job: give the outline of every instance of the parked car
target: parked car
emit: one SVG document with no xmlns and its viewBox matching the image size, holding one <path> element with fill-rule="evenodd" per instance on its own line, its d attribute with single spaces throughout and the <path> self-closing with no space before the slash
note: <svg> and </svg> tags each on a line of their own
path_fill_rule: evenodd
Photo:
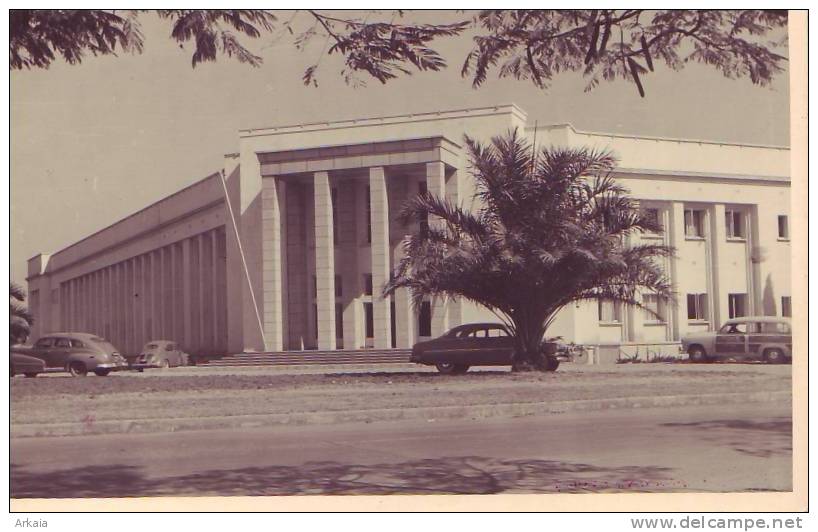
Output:
<svg viewBox="0 0 818 532">
<path fill-rule="evenodd" d="M 780 317 L 763 316 L 759 317 L 743 317 L 728 320 L 719 330 L 686 335 L 681 340 L 681 349 L 688 354 L 690 361 L 695 362 L 711 361 L 719 358 L 756 359 L 772 363 L 783 363 L 791 360 L 792 340 L 791 324 L 789 319 Z"/>
<path fill-rule="evenodd" d="M 451 329 L 438 338 L 418 343 L 413 346 L 410 362 L 426 365 L 434 365 L 442 374 L 464 374 L 471 366 L 511 366 L 514 349 L 514 340 L 505 325 L 494 323 L 473 323 L 458 326 Z M 555 355 L 556 344 L 543 344 L 547 354 L 547 371 L 554 371 L 559 367 L 559 361 Z"/>
<path fill-rule="evenodd" d="M 182 366 L 188 365 L 189 355 L 181 350 L 176 342 L 164 340 L 157 340 L 146 343 L 141 352 L 132 365 L 132 367 L 141 371 L 145 368 L 164 368 Z"/>
<path fill-rule="evenodd" d="M 47 334 L 39 338 L 32 347 L 21 352 L 43 360 L 47 369 L 63 369 L 67 371 L 73 376 L 84 376 L 90 371 L 99 376 L 106 376 L 112 371 L 128 369 L 128 364 L 115 347 L 105 339 L 89 333 L 64 332 Z"/>
<path fill-rule="evenodd" d="M 21 374 L 31 378 L 35 377 L 40 373 L 45 372 L 45 362 L 41 359 L 14 351 L 16 347 L 12 347 L 10 354 L 10 377 Z"/>
</svg>

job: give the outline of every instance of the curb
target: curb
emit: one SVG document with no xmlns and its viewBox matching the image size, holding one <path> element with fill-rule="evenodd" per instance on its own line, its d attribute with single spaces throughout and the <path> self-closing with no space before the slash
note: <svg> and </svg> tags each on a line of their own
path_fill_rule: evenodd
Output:
<svg viewBox="0 0 818 532">
<path fill-rule="evenodd" d="M 493 417 L 517 417 L 541 414 L 556 414 L 570 412 L 617 409 L 685 406 L 763 402 L 791 402 L 791 392 L 787 390 L 775 391 L 749 392 L 691 395 L 651 396 L 565 401 L 443 406 L 419 408 L 397 408 L 342 411 L 301 412 L 281 414 L 261 414 L 192 418 L 174 418 L 98 421 L 75 423 L 11 424 L 10 438 L 47 437 L 137 433 L 153 433 L 236 428 L 255 428 L 285 425 L 303 425 L 426 419 L 432 421 L 439 419 L 477 419 Z"/>
</svg>

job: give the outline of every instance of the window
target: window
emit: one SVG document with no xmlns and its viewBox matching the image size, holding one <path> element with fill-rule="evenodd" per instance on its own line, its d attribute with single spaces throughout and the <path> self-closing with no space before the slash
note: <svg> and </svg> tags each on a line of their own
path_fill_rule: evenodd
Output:
<svg viewBox="0 0 818 532">
<path fill-rule="evenodd" d="M 791 304 L 791 296 L 781 296 L 781 315 L 785 317 L 792 317 Z"/>
<path fill-rule="evenodd" d="M 422 301 L 418 318 L 418 336 L 427 337 L 431 336 L 431 303 L 428 301 Z"/>
<path fill-rule="evenodd" d="M 746 306 L 747 294 L 728 294 L 729 318 L 734 318 L 746 316 Z"/>
<path fill-rule="evenodd" d="M 598 318 L 600 322 L 611 323 L 617 323 L 621 321 L 621 302 L 605 301 L 600 300 L 598 303 Z"/>
<path fill-rule="evenodd" d="M 71 341 L 70 339 L 71 347 L 76 348 L 84 348 L 85 346 L 82 342 L 78 340 L 72 339 Z"/>
<path fill-rule="evenodd" d="M 655 208 L 644 208 L 643 211 L 643 217 L 653 222 L 657 226 L 661 227 L 661 220 L 660 216 L 659 209 Z M 660 231 L 651 231 L 646 234 L 651 235 L 658 235 Z"/>
<path fill-rule="evenodd" d="M 372 296 L 373 292 L 373 281 L 372 274 L 364 274 L 364 294 Z"/>
<path fill-rule="evenodd" d="M 343 339 L 343 303 L 336 303 L 335 308 L 335 321 L 336 339 Z"/>
<path fill-rule="evenodd" d="M 645 320 L 648 322 L 659 322 L 664 323 L 666 320 L 666 301 L 664 297 L 660 297 L 656 294 L 643 294 L 643 305 L 651 312 L 646 312 L 646 316 Z"/>
<path fill-rule="evenodd" d="M 743 215 L 740 211 L 726 210 L 725 213 L 726 235 L 727 238 L 739 239 L 744 238 Z"/>
<path fill-rule="evenodd" d="M 706 321 L 708 318 L 708 308 L 707 293 L 703 294 L 687 294 L 687 310 L 688 320 L 697 321 Z"/>
<path fill-rule="evenodd" d="M 488 331 L 488 336 L 492 338 L 505 338 L 509 336 L 506 330 L 502 328 L 489 328 Z"/>
<path fill-rule="evenodd" d="M 367 230 L 367 243 L 372 243 L 372 229 L 371 206 L 371 197 L 369 188 L 366 189 L 366 197 L 365 206 L 366 210 Z"/>
<path fill-rule="evenodd" d="M 687 237 L 700 238 L 704 238 L 704 215 L 705 211 L 701 210 L 686 209 L 684 212 L 685 230 L 685 234 Z"/>
<path fill-rule="evenodd" d="M 428 215 L 427 213 L 419 223 L 419 230 L 421 236 L 425 236 L 428 232 Z M 419 195 L 423 195 L 427 193 L 427 181 L 419 181 L 418 183 Z"/>
<path fill-rule="evenodd" d="M 335 296 L 338 297 L 342 297 L 343 295 L 342 275 L 335 275 Z"/>
<path fill-rule="evenodd" d="M 53 346 L 53 338 L 41 338 L 36 342 L 35 347 L 38 348 L 49 348 Z"/>
<path fill-rule="evenodd" d="M 374 325 L 373 304 L 370 302 L 363 302 L 364 309 L 365 327 L 365 334 L 366 338 L 374 338 Z"/>
<path fill-rule="evenodd" d="M 766 334 L 791 334 L 791 332 L 789 324 L 782 322 L 760 322 L 760 332 Z"/>
<path fill-rule="evenodd" d="M 331 191 L 332 217 L 333 215 L 333 239 L 334 245 L 338 245 L 339 239 L 339 233 L 338 229 L 339 227 L 338 210 L 337 206 L 338 202 L 338 193 L 337 188 L 332 188 Z"/>
<path fill-rule="evenodd" d="M 726 324 L 719 330 L 719 334 L 746 334 L 748 329 L 747 324 L 745 323 L 735 323 L 731 324 Z"/>
<path fill-rule="evenodd" d="M 62 338 L 58 338 L 56 341 L 55 347 L 60 348 L 69 348 L 71 347 L 71 343 L 69 339 Z"/>
<path fill-rule="evenodd" d="M 778 215 L 778 238 L 780 239 L 789 240 L 789 233 L 788 216 L 784 215 Z"/>
</svg>

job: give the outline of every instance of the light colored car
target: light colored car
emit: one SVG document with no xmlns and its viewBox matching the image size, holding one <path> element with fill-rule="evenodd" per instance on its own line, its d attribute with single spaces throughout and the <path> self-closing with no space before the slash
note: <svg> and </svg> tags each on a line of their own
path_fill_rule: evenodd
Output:
<svg viewBox="0 0 818 532">
<path fill-rule="evenodd" d="M 681 349 L 688 354 L 691 362 L 704 362 L 722 358 L 747 359 L 757 359 L 772 363 L 784 363 L 792 358 L 792 334 L 790 320 L 786 318 L 766 316 L 736 318 L 728 320 L 719 330 L 685 335 L 681 340 Z"/>
<path fill-rule="evenodd" d="M 187 366 L 189 357 L 188 354 L 181 350 L 179 346 L 176 342 L 165 340 L 155 340 L 147 343 L 143 348 L 140 354 L 133 363 L 132 367 L 139 370 L 146 368 L 166 368 L 170 367 Z"/>
<path fill-rule="evenodd" d="M 21 374 L 31 378 L 35 377 L 40 373 L 45 372 L 45 364 L 43 360 L 35 357 L 20 353 L 15 351 L 16 348 L 12 347 L 10 354 L 10 377 Z"/>
<path fill-rule="evenodd" d="M 99 376 L 106 376 L 112 371 L 123 370 L 129 368 L 127 362 L 113 345 L 106 340 L 93 334 L 72 332 L 49 333 L 39 338 L 32 347 L 20 352 L 44 360 L 47 369 L 63 369 L 67 371 L 73 376 L 85 376 L 88 372 L 92 372 Z"/>
</svg>

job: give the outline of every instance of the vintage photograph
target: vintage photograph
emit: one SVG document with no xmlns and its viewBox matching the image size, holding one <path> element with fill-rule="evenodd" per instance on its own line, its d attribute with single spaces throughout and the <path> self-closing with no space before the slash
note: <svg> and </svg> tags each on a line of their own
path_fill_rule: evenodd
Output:
<svg viewBox="0 0 818 532">
<path fill-rule="evenodd" d="M 259 497 L 311 495 L 484 495 L 639 494 L 793 493 L 793 362 L 807 357 L 792 344 L 806 322 L 794 309 L 796 224 L 791 202 L 790 31 L 794 13 L 774 10 L 120 10 L 9 10 L 10 47 L 10 502 L 76 500 L 141 498 L 144 508 L 169 497 Z"/>
</svg>

